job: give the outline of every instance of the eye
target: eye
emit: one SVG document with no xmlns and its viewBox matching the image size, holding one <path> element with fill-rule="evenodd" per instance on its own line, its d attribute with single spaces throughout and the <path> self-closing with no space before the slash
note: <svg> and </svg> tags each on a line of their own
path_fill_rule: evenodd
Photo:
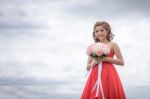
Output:
<svg viewBox="0 0 150 99">
<path fill-rule="evenodd" d="M 105 30 L 103 29 L 99 31 L 103 32 Z"/>
<path fill-rule="evenodd" d="M 99 32 L 97 29 L 95 32 Z"/>
</svg>

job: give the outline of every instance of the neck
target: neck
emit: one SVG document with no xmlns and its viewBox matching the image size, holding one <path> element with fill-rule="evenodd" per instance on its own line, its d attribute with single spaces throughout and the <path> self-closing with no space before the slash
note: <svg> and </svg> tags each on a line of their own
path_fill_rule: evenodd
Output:
<svg viewBox="0 0 150 99">
<path fill-rule="evenodd" d="M 103 43 L 107 43 L 110 42 L 106 39 L 102 40 L 99 42 Z"/>
</svg>

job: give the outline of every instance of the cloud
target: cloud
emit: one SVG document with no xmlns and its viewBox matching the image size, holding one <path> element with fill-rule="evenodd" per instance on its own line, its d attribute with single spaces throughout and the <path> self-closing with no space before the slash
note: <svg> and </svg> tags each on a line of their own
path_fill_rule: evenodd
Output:
<svg viewBox="0 0 150 99">
<path fill-rule="evenodd" d="M 128 0 L 124 1 L 114 0 L 108 0 L 104 1 L 100 0 L 92 1 L 89 0 L 85 2 L 78 2 L 71 4 L 72 5 L 66 7 L 66 12 L 70 14 L 71 16 L 78 17 L 82 17 L 83 19 L 87 18 L 98 19 L 108 19 L 106 20 L 112 19 L 116 19 L 126 17 L 132 17 L 137 16 L 135 17 L 145 16 L 149 16 L 148 14 L 149 4 L 148 6 L 149 2 L 150 1 L 144 0 L 145 1 L 141 0 L 138 1 L 134 0 L 130 1 Z"/>
<path fill-rule="evenodd" d="M 123 83 L 128 98 L 135 99 L 142 98 L 138 95 L 144 96 L 145 99 L 150 96 L 146 93 L 141 93 L 148 90 L 149 90 L 149 84 L 150 80 L 148 79 L 149 75 L 149 53 L 146 51 L 149 50 L 149 25 L 148 7 L 149 1 L 120 1 L 116 0 L 110 1 L 103 1 L 95 0 L 97 1 L 85 0 L 87 1 L 71 0 L 67 1 L 63 0 L 44 0 L 46 1 L 38 0 L 24 0 L 20 1 L 16 0 L 5 0 L 4 2 L 0 1 L 0 52 L 1 55 L 0 60 L 0 98 L 5 99 L 15 99 L 19 98 L 24 99 L 47 99 L 51 98 L 60 99 L 79 99 L 83 87 L 86 81 L 85 72 L 86 61 L 87 57 L 85 53 L 85 49 L 89 43 L 93 42 L 92 36 L 91 34 L 94 23 L 98 20 L 106 20 L 111 24 L 113 32 L 116 35 L 114 39 L 120 47 L 125 60 L 125 66 L 123 67 L 115 66 Z"/>
<path fill-rule="evenodd" d="M 128 99 L 149 99 L 150 96 L 148 92 L 150 88 L 150 86 L 148 85 L 129 85 L 127 91 L 126 90 L 127 98 Z"/>
<path fill-rule="evenodd" d="M 29 3 L 25 2 L 26 3 L 20 2 L 20 4 L 16 4 L 19 2 L 15 1 L 12 3 L 11 4 L 8 0 L 8 2 L 3 2 L 5 3 L 0 4 L 1 5 L 0 10 L 0 28 L 3 29 L 15 29 L 13 28 L 20 29 L 27 29 L 32 28 L 30 29 L 35 28 L 35 29 L 44 28 L 49 28 L 49 24 L 47 20 L 45 19 L 49 18 L 42 15 L 46 14 L 44 10 L 45 9 L 40 9 L 41 6 L 33 2 Z M 39 15 L 39 12 L 40 14 L 42 10 L 43 13 Z"/>
<path fill-rule="evenodd" d="M 34 99 L 43 99 L 41 98 L 47 99 L 56 97 L 54 98 L 59 99 L 64 99 L 69 98 L 74 99 L 79 98 L 79 93 L 77 93 L 71 90 L 69 90 L 69 92 L 67 88 L 69 84 L 70 86 L 70 82 L 65 81 L 65 79 L 62 83 L 62 80 L 57 81 L 55 80 L 42 79 L 28 78 L 22 78 L 18 79 L 14 78 L 2 78 L 1 76 L 0 87 L 0 93 L 3 93 L 0 97 L 1 98 L 5 97 L 7 99 L 10 97 L 14 98 L 12 99 L 18 99 L 16 98 L 19 97 L 23 99 L 33 98 Z M 62 86 L 66 86 L 65 91 L 64 93 L 64 87 Z M 77 90 L 75 87 L 73 90 Z M 16 96 L 17 96 L 17 97 L 13 97 Z"/>
</svg>

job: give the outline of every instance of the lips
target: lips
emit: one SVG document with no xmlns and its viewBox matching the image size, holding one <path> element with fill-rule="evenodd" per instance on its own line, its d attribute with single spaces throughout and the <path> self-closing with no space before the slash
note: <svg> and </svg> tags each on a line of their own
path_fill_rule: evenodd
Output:
<svg viewBox="0 0 150 99">
<path fill-rule="evenodd" d="M 99 36 L 97 37 L 99 38 L 103 38 L 105 36 L 101 35 Z"/>
<path fill-rule="evenodd" d="M 97 38 L 100 40 L 104 39 L 104 36 L 98 36 Z"/>
</svg>

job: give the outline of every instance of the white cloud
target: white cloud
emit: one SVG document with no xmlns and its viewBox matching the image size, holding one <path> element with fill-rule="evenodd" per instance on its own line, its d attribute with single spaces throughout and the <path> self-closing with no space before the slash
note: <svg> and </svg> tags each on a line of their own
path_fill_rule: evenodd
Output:
<svg viewBox="0 0 150 99">
<path fill-rule="evenodd" d="M 149 85 L 150 80 L 148 78 L 150 74 L 149 71 L 149 56 L 150 56 L 148 52 L 149 48 L 149 25 L 150 21 L 148 15 L 143 13 L 146 13 L 147 6 L 144 8 L 137 8 L 139 4 L 138 2 L 131 2 L 131 4 L 135 4 L 134 6 L 130 6 L 126 9 L 127 2 L 117 2 L 113 1 L 106 6 L 110 6 L 102 10 L 97 10 L 103 8 L 106 2 L 92 1 L 89 0 L 85 2 L 85 1 L 72 0 L 56 1 L 45 1 L 39 0 L 35 2 L 34 0 L 19 2 L 21 1 L 13 0 L 12 5 L 9 0 L 8 0 L 2 3 L 1 2 L 0 13 L 0 55 L 1 53 L 0 62 L 1 66 L 0 75 L 1 82 L 0 83 L 0 94 L 1 98 L 8 99 L 16 99 L 18 98 L 13 96 L 17 94 L 19 98 L 26 99 L 30 98 L 35 99 L 48 99 L 48 97 L 63 98 L 75 99 L 79 98 L 85 83 L 86 79 L 84 76 L 85 74 L 85 66 L 87 57 L 85 53 L 85 49 L 89 43 L 93 42 L 92 37 L 92 31 L 94 23 L 98 20 L 105 20 L 109 22 L 115 35 L 114 41 L 118 43 L 122 51 L 123 55 L 125 59 L 125 67 L 116 66 L 117 69 L 124 86 L 125 90 L 127 94 L 127 97 L 132 98 L 141 99 L 133 92 L 137 92 L 142 95 L 149 98 L 149 94 L 142 93 L 142 92 L 138 90 L 149 90 L 149 87 L 144 87 Z M 15 88 L 14 93 L 9 92 Z M 56 92 L 60 94 L 56 96 Z M 66 92 L 63 92 L 65 88 Z M 140 9 L 139 13 L 138 9 Z"/>
</svg>

